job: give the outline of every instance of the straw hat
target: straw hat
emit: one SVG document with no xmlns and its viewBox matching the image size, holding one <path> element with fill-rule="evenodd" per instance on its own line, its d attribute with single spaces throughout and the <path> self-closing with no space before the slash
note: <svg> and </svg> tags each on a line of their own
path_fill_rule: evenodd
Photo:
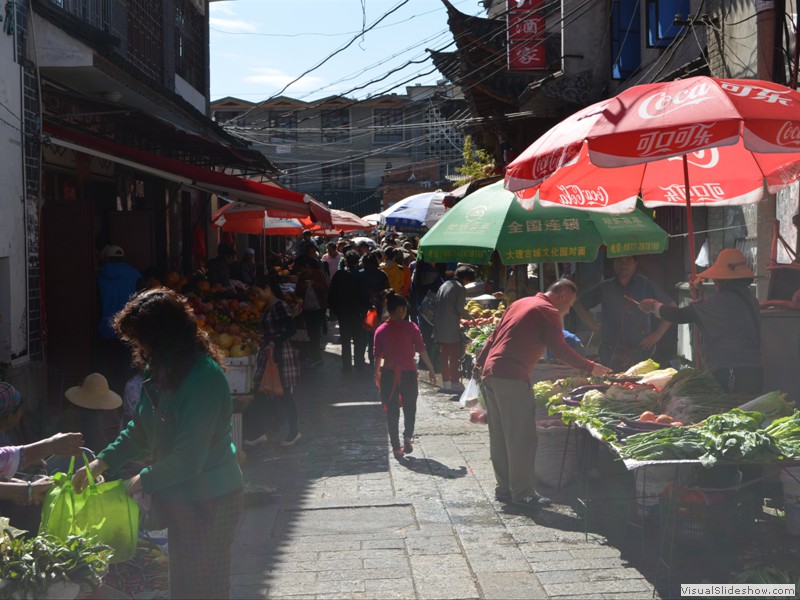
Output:
<svg viewBox="0 0 800 600">
<path fill-rule="evenodd" d="M 84 408 L 90 409 L 111 410 L 119 408 L 122 404 L 122 398 L 117 394 L 110 390 L 106 377 L 99 373 L 92 373 L 85 378 L 82 385 L 69 388 L 65 393 L 66 398 L 75 405 Z"/>
<path fill-rule="evenodd" d="M 699 274 L 698 277 L 705 279 L 738 279 L 753 278 L 754 274 L 748 266 L 745 256 L 738 249 L 728 248 L 721 251 L 713 265 Z"/>
</svg>

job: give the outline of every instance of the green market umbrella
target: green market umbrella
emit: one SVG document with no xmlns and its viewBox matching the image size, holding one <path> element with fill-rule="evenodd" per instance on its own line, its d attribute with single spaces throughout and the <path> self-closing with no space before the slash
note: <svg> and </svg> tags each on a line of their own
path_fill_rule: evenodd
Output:
<svg viewBox="0 0 800 600">
<path fill-rule="evenodd" d="M 446 213 L 419 241 L 419 257 L 430 262 L 462 262 L 486 265 L 495 249 L 505 265 L 545 262 L 592 262 L 597 256 L 600 246 L 606 245 L 609 258 L 632 255 L 660 253 L 666 250 L 668 234 L 641 210 L 622 215 L 611 215 L 566 208 L 535 205 L 534 210 L 527 210 L 517 202 L 514 194 L 503 188 L 503 182 L 497 182 L 468 195 Z"/>
</svg>

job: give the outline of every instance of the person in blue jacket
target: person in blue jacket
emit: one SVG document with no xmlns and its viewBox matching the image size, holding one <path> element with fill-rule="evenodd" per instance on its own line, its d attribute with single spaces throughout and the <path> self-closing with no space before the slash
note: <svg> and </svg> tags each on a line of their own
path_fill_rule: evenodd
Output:
<svg viewBox="0 0 800 600">
<path fill-rule="evenodd" d="M 113 318 L 127 303 L 142 285 L 143 279 L 141 273 L 134 267 L 126 262 L 124 250 L 120 246 L 111 245 L 105 249 L 105 264 L 99 269 L 97 277 L 101 314 L 101 318 L 98 326 L 97 371 L 103 373 L 107 376 L 111 389 L 116 391 L 124 389 L 125 383 L 133 373 L 130 367 L 130 358 L 128 349 L 120 340 L 113 328 Z"/>
</svg>

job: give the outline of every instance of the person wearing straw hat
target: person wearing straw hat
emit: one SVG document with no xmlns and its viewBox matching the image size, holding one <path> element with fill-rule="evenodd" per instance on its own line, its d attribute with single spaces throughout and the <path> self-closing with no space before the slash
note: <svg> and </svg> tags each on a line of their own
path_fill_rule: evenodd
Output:
<svg viewBox="0 0 800 600">
<path fill-rule="evenodd" d="M 664 320 L 677 323 L 696 323 L 700 331 L 700 353 L 706 367 L 723 389 L 728 393 L 758 393 L 762 392 L 763 370 L 761 362 L 760 315 L 759 302 L 748 289 L 755 276 L 748 265 L 745 257 L 738 249 L 728 248 L 722 250 L 713 265 L 697 275 L 697 280 L 712 279 L 716 290 L 715 295 L 695 301 L 684 307 L 667 306 L 654 299 L 644 299 L 638 305 L 642 311 L 654 314 Z"/>
<path fill-rule="evenodd" d="M 110 389 L 106 377 L 99 373 L 90 373 L 80 386 L 73 386 L 66 390 L 65 396 L 70 403 L 57 419 L 55 427 L 57 431 L 65 432 L 72 431 L 77 431 L 83 434 L 86 447 L 95 452 L 105 448 L 109 442 L 106 430 L 119 425 L 119 417 L 117 411 L 122 405 L 122 397 Z"/>
</svg>

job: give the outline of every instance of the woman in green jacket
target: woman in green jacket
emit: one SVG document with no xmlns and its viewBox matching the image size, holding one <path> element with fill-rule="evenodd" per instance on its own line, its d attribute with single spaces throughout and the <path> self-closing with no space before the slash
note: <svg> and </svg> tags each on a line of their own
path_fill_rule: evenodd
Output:
<svg viewBox="0 0 800 600">
<path fill-rule="evenodd" d="M 89 464 L 95 477 L 106 471 L 114 474 L 132 460 L 150 456 L 150 464 L 128 480 L 128 494 L 150 494 L 168 529 L 170 556 L 170 593 L 172 598 L 227 598 L 229 593 L 231 548 L 243 505 L 243 481 L 232 440 L 231 424 L 232 406 L 230 391 L 221 364 L 221 357 L 204 332 L 198 328 L 194 314 L 184 298 L 172 290 L 161 288 L 144 291 L 135 297 L 115 316 L 114 325 L 121 339 L 131 347 L 134 363 L 144 370 L 145 376 L 139 403 L 126 429 Z M 75 474 L 73 482 L 78 490 L 86 485 L 85 467 Z"/>
</svg>

